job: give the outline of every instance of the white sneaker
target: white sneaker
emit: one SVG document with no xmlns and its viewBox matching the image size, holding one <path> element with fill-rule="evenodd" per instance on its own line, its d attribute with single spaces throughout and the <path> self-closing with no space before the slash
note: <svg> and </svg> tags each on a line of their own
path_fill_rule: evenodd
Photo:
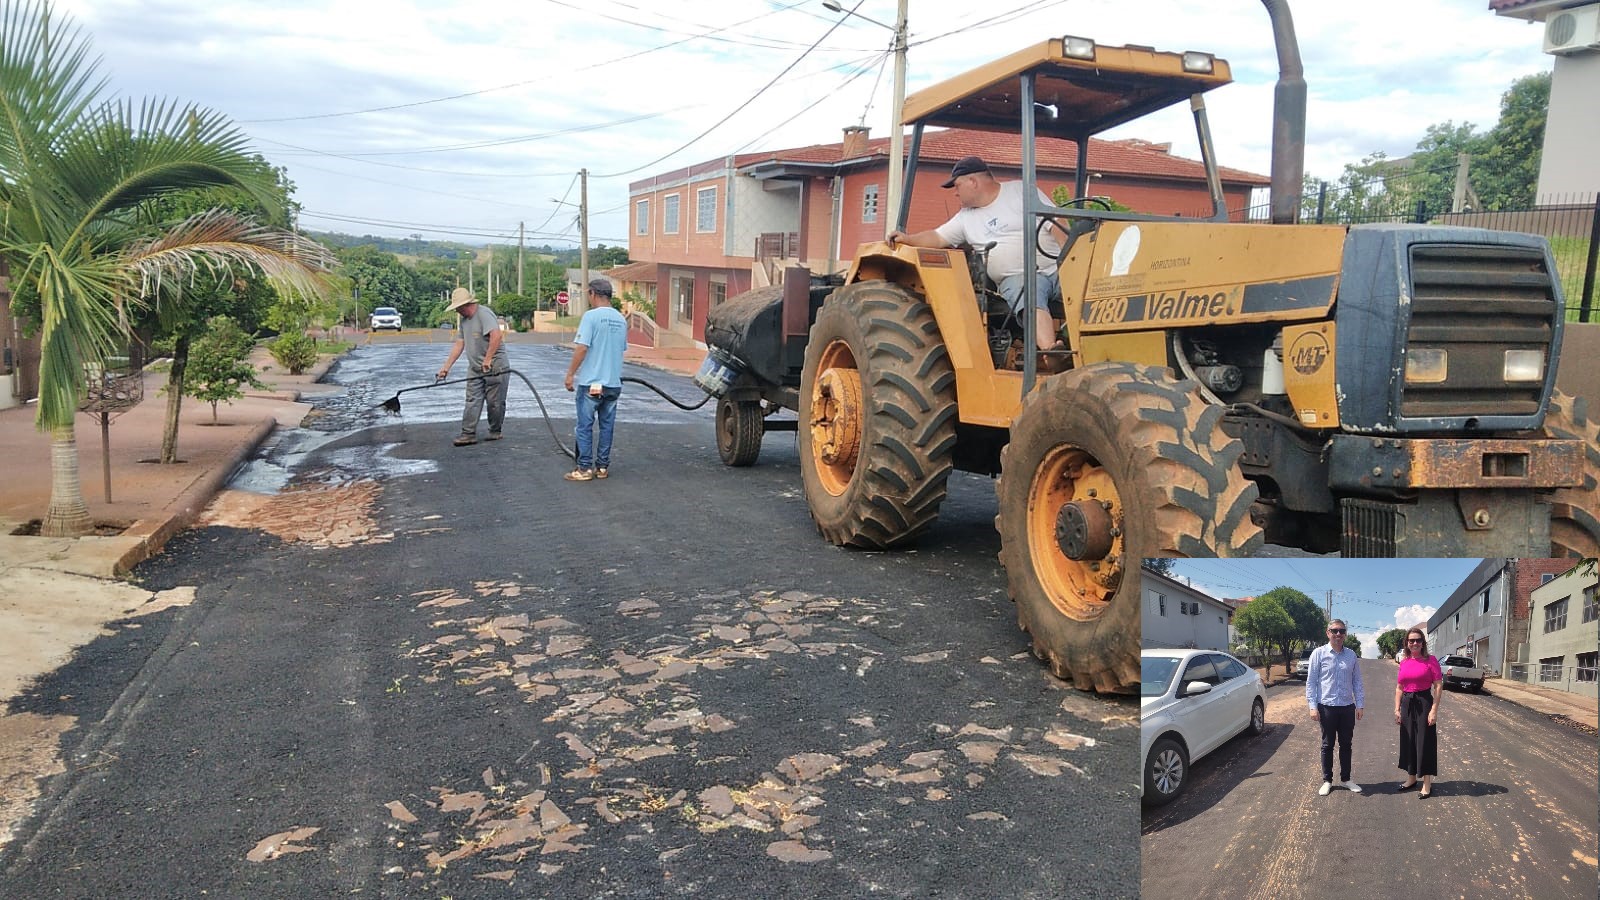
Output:
<svg viewBox="0 0 1600 900">
<path fill-rule="evenodd" d="M 1362 789 L 1357 783 L 1351 782 L 1347 782 L 1343 784 L 1348 790 L 1354 793 L 1361 793 Z"/>
<path fill-rule="evenodd" d="M 1319 796 L 1328 796 L 1333 786 L 1331 782 L 1324 781 L 1318 791 Z"/>
</svg>

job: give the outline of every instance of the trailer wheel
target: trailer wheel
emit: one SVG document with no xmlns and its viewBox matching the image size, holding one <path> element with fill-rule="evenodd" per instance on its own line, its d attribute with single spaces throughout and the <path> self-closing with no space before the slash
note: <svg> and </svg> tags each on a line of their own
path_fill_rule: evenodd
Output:
<svg viewBox="0 0 1600 900">
<path fill-rule="evenodd" d="M 764 416 L 761 401 L 733 400 L 724 397 L 718 399 L 716 411 L 716 435 L 717 447 L 721 461 L 729 467 L 745 467 L 754 464 L 758 456 L 764 431 Z"/>
<path fill-rule="evenodd" d="M 956 411 L 954 374 L 931 308 L 916 295 L 895 284 L 868 280 L 838 288 L 820 309 L 808 339 L 802 374 L 799 417 L 809 436 L 799 441 L 802 480 L 809 510 L 821 534 L 833 544 L 883 550 L 909 543 L 936 519 L 953 463 Z"/>
<path fill-rule="evenodd" d="M 1600 428 L 1588 417 L 1587 400 L 1556 391 L 1552 395 L 1545 421 L 1545 434 L 1554 439 L 1579 439 L 1585 442 L 1584 482 L 1582 486 L 1558 489 L 1552 496 L 1551 555 L 1557 557 L 1600 557 Z"/>
<path fill-rule="evenodd" d="M 1126 692 L 1138 681 L 1141 622 L 1140 564 L 1143 557 L 1246 556 L 1258 549 L 1263 535 L 1248 514 L 1258 492 L 1236 466 L 1243 444 L 1220 431 L 1221 409 L 1204 403 L 1193 382 L 1175 380 L 1169 370 L 1108 362 L 1048 378 L 1024 400 L 1002 454 L 1002 474 L 997 484 L 1000 555 L 1021 627 L 1032 635 L 1034 652 L 1060 677 L 1087 691 Z"/>
</svg>

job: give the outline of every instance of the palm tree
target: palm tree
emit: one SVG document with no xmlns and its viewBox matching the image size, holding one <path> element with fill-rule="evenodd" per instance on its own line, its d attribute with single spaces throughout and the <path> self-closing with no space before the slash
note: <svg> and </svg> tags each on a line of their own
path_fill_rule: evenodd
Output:
<svg viewBox="0 0 1600 900">
<path fill-rule="evenodd" d="M 198 269 L 232 265 L 251 266 L 298 291 L 317 292 L 314 275 L 328 265 L 327 252 L 293 234 L 263 228 L 227 213 L 203 213 L 159 236 L 141 228 L 137 210 L 142 203 L 198 187 L 232 186 L 266 203 L 273 187 L 246 151 L 245 136 L 223 116 L 208 110 L 151 99 L 141 103 L 101 101 L 105 88 L 86 36 L 69 21 L 58 21 L 47 2 L 0 2 L 0 252 L 10 265 L 14 290 L 37 309 L 41 332 L 40 394 L 35 425 L 51 434 L 52 490 L 41 533 L 58 536 L 84 535 L 92 529 L 78 476 L 74 416 L 86 393 L 86 365 L 102 361 L 127 329 L 127 306 Z"/>
</svg>

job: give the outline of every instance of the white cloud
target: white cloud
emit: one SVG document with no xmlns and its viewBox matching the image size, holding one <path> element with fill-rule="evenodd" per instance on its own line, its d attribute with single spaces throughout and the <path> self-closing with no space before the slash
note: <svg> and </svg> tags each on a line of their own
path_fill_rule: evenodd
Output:
<svg viewBox="0 0 1600 900">
<path fill-rule="evenodd" d="M 1420 625 L 1426 632 L 1427 622 L 1436 611 L 1437 607 L 1417 604 L 1396 609 L 1393 628 L 1407 629 Z"/>
</svg>

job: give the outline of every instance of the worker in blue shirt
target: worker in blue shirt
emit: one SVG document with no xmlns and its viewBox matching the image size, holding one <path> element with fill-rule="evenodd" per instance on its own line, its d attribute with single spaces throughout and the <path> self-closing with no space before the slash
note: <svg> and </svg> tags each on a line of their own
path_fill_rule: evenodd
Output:
<svg viewBox="0 0 1600 900">
<path fill-rule="evenodd" d="M 1306 667 L 1306 693 L 1311 717 L 1321 724 L 1321 762 L 1323 781 L 1318 793 L 1326 797 L 1334 787 L 1345 787 L 1356 794 L 1361 792 L 1360 786 L 1351 781 L 1352 749 L 1351 743 L 1355 722 L 1363 716 L 1364 692 L 1357 654 L 1344 646 L 1347 624 L 1336 618 L 1327 627 L 1329 643 L 1313 650 Z M 1332 758 L 1336 740 L 1339 746 L 1340 776 L 1338 782 L 1333 779 Z"/>
</svg>

